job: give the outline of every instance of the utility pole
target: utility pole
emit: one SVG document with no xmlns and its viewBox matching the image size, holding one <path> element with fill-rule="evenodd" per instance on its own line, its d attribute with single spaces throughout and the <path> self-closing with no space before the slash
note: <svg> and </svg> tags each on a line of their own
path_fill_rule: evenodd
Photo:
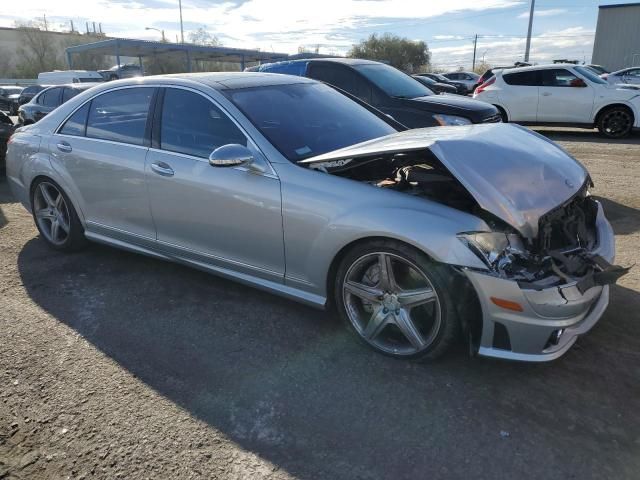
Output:
<svg viewBox="0 0 640 480">
<path fill-rule="evenodd" d="M 530 13 L 529 18 L 528 31 L 527 36 L 525 53 L 524 60 L 525 62 L 529 62 L 530 50 L 532 30 L 532 26 L 534 13 L 535 4 L 535 0 L 531 0 Z"/>
<path fill-rule="evenodd" d="M 44 27 L 45 31 L 48 31 L 48 26 L 46 16 L 46 14 L 43 14 L 44 23 Z"/>
<path fill-rule="evenodd" d="M 179 0 L 179 4 L 180 20 L 181 41 L 181 43 L 185 44 L 184 43 L 184 37 L 183 24 L 182 7 L 181 0 Z"/>
<path fill-rule="evenodd" d="M 474 38 L 473 60 L 472 65 L 472 71 L 476 70 L 475 69 L 476 57 L 477 43 L 478 35 L 476 34 Z"/>
</svg>

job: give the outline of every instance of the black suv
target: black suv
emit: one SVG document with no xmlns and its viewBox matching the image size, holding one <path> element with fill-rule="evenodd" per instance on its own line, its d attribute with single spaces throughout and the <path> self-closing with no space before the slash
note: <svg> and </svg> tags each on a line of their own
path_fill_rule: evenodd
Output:
<svg viewBox="0 0 640 480">
<path fill-rule="evenodd" d="M 325 58 L 288 61 L 261 65 L 259 71 L 264 72 L 289 74 L 308 77 L 325 82 L 366 102 L 409 128 L 495 122 L 501 122 L 500 114 L 494 106 L 487 103 L 454 95 L 437 95 L 412 77 L 391 66 L 376 61 L 340 58 Z"/>
</svg>

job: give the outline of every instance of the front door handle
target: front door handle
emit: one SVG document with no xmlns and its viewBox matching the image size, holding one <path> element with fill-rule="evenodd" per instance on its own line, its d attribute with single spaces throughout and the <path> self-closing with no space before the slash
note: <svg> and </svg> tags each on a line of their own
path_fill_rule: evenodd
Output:
<svg viewBox="0 0 640 480">
<path fill-rule="evenodd" d="M 550 96 L 553 94 L 549 92 L 544 92 L 543 91 L 542 96 Z"/>
<path fill-rule="evenodd" d="M 68 153 L 72 151 L 72 147 L 71 146 L 68 142 L 64 141 L 62 141 L 57 144 L 57 148 L 62 152 Z"/>
<path fill-rule="evenodd" d="M 155 162 L 151 164 L 151 169 L 156 173 L 163 176 L 173 176 L 175 172 L 174 171 L 169 165 L 163 162 Z"/>
</svg>

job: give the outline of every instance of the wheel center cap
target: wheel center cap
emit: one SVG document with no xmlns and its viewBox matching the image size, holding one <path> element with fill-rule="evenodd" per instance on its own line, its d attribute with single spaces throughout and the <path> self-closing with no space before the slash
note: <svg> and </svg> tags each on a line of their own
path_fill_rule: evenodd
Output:
<svg viewBox="0 0 640 480">
<path fill-rule="evenodd" d="M 397 298 L 397 295 L 389 293 L 385 293 L 383 297 L 383 302 L 382 300 L 383 307 L 389 310 L 395 311 L 396 310 L 400 307 L 400 305 Z"/>
</svg>

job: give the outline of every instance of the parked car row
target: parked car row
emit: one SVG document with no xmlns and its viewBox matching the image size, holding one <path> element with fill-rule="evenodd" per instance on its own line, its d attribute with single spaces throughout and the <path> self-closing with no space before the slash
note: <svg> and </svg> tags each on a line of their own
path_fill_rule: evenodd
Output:
<svg viewBox="0 0 640 480">
<path fill-rule="evenodd" d="M 229 73 L 163 76 L 100 84 L 73 97 L 37 123 L 19 128 L 10 141 L 7 156 L 7 175 L 12 192 L 32 214 L 42 240 L 54 250 L 75 251 L 90 240 L 192 266 L 318 307 L 334 307 L 350 331 L 360 340 L 380 353 L 403 359 L 431 359 L 443 354 L 451 345 L 464 338 L 474 353 L 525 362 L 557 359 L 600 319 L 609 301 L 609 286 L 627 270 L 613 265 L 615 238 L 599 202 L 588 194 L 592 181 L 584 167 L 553 142 L 520 126 L 495 123 L 411 130 L 359 98 L 399 100 L 382 106 L 401 113 L 412 109 L 423 119 L 422 98 L 438 100 L 445 96 L 425 95 L 423 85 L 383 64 L 343 60 L 307 62 L 296 76 L 259 73 Z M 345 92 L 305 76 L 316 76 L 340 84 Z M 478 118 L 496 108 L 478 107 Z"/>
</svg>

